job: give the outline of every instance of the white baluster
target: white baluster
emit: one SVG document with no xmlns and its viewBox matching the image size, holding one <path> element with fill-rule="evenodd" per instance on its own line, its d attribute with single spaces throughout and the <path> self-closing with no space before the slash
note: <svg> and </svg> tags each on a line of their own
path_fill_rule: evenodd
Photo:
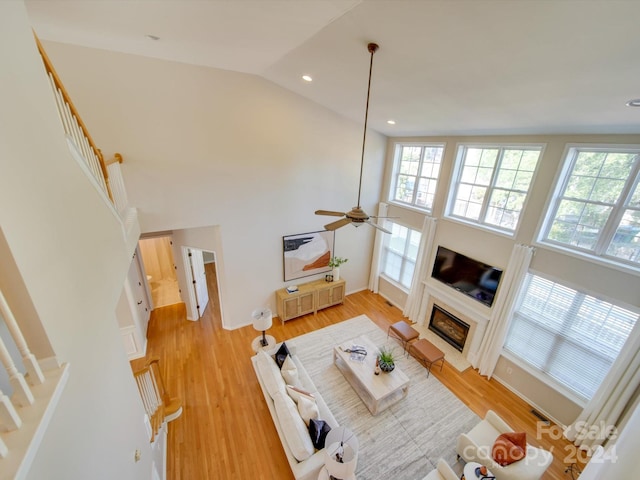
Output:
<svg viewBox="0 0 640 480">
<path fill-rule="evenodd" d="M 16 404 L 16 405 L 21 407 L 33 404 L 34 398 L 28 385 L 22 374 L 17 369 L 3 341 L 0 338 L 0 359 L 4 365 L 9 375 L 10 383 L 14 391 L 13 400 Z"/>
<path fill-rule="evenodd" d="M 10 431 L 18 429 L 22 425 L 22 421 L 10 399 L 0 390 L 0 431 Z"/>
<path fill-rule="evenodd" d="M 0 458 L 5 458 L 8 454 L 8 450 L 4 442 L 0 438 Z"/>
<path fill-rule="evenodd" d="M 26 370 L 26 376 L 32 386 L 44 383 L 44 377 L 36 358 L 31 352 L 12 312 L 2 292 L 0 290 L 0 312 L 22 356 L 22 360 Z"/>
<path fill-rule="evenodd" d="M 61 119 L 65 133 L 68 133 L 68 131 L 66 123 L 61 105 L 61 96 L 57 87 L 55 84 L 55 81 L 52 74 L 49 72 L 49 78 L 53 93 L 56 104 L 57 109 Z"/>
</svg>

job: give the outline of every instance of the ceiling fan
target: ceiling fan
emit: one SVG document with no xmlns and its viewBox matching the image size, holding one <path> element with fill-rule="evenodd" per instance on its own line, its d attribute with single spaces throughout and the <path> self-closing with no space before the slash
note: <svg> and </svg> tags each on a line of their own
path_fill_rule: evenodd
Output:
<svg viewBox="0 0 640 480">
<path fill-rule="evenodd" d="M 352 224 L 357 227 L 364 223 L 366 223 L 386 233 L 391 233 L 390 231 L 374 223 L 371 219 L 384 217 L 369 216 L 361 207 L 360 203 L 364 157 L 368 116 L 369 101 L 370 95 L 373 58 L 374 53 L 378 50 L 379 46 L 375 43 L 368 43 L 367 48 L 370 53 L 370 63 L 366 104 L 362 148 L 359 183 L 357 205 L 347 212 L 341 212 L 325 210 L 316 210 L 315 215 L 339 216 L 344 218 L 325 225 L 324 228 L 328 230 L 335 230 L 345 225 Z"/>
</svg>

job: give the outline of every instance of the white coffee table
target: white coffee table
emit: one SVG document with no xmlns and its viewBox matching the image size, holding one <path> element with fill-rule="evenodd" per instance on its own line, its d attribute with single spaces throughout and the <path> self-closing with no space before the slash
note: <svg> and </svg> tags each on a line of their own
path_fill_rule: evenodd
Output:
<svg viewBox="0 0 640 480">
<path fill-rule="evenodd" d="M 476 475 L 476 469 L 482 466 L 480 463 L 474 462 L 469 462 L 465 464 L 463 472 L 465 480 L 479 480 L 483 478 L 482 474 L 481 476 Z M 488 470 L 486 475 L 483 477 L 487 478 L 491 478 L 491 477 L 495 478 L 493 474 Z"/>
<path fill-rule="evenodd" d="M 359 336 L 334 347 L 333 355 L 334 363 L 373 415 L 377 414 L 408 395 L 410 380 L 396 365 L 394 371 L 387 373 L 382 372 L 378 375 L 374 374 L 376 358 L 379 352 L 378 347 L 365 336 Z M 354 344 L 366 347 L 367 354 L 362 362 L 351 359 L 351 354 L 343 350 L 351 348 Z"/>
</svg>

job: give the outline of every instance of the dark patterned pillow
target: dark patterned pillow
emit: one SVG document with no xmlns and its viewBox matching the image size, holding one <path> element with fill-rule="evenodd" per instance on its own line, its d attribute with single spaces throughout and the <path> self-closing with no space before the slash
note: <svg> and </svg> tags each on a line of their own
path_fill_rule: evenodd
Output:
<svg viewBox="0 0 640 480">
<path fill-rule="evenodd" d="M 319 450 L 325 447 L 325 443 L 326 437 L 329 432 L 331 428 L 325 421 L 311 418 L 309 422 L 309 433 L 313 444 L 315 448 Z"/>
<path fill-rule="evenodd" d="M 283 364 L 286 359 L 287 355 L 291 355 L 285 342 L 283 342 L 278 350 L 275 355 L 275 361 L 279 368 L 281 369 Z"/>
</svg>

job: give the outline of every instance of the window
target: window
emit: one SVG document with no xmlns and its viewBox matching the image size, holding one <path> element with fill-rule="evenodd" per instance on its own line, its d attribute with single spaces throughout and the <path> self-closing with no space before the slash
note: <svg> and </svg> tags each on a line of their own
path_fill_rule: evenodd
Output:
<svg viewBox="0 0 640 480">
<path fill-rule="evenodd" d="M 387 221 L 386 227 L 393 233 L 390 235 L 385 235 L 382 257 L 382 263 L 381 273 L 390 279 L 398 283 L 407 289 L 411 287 L 412 280 L 421 237 L 421 233 L 398 224 Z"/>
<path fill-rule="evenodd" d="M 396 145 L 394 173 L 391 187 L 390 200 L 401 204 L 413 206 L 428 212 L 432 210 L 435 193 L 444 149 L 444 145 L 404 145 Z"/>
<path fill-rule="evenodd" d="M 532 274 L 528 274 L 521 292 L 519 302 L 513 317 L 504 347 L 509 353 L 552 378 L 585 399 L 591 398 L 609 370 L 638 319 L 637 314 L 562 285 Z"/>
<path fill-rule="evenodd" d="M 542 237 L 544 242 L 564 246 L 583 253 L 607 258 L 636 266 L 640 265 L 640 189 L 639 185 L 640 149 L 577 147 L 573 147 L 569 149 L 563 165 L 563 169 Z"/>
<path fill-rule="evenodd" d="M 543 146 L 513 147 L 492 146 L 488 147 L 474 146 L 462 146 L 459 148 L 453 187 L 447 215 L 460 218 L 508 232 L 515 232 L 535 171 Z"/>
</svg>

